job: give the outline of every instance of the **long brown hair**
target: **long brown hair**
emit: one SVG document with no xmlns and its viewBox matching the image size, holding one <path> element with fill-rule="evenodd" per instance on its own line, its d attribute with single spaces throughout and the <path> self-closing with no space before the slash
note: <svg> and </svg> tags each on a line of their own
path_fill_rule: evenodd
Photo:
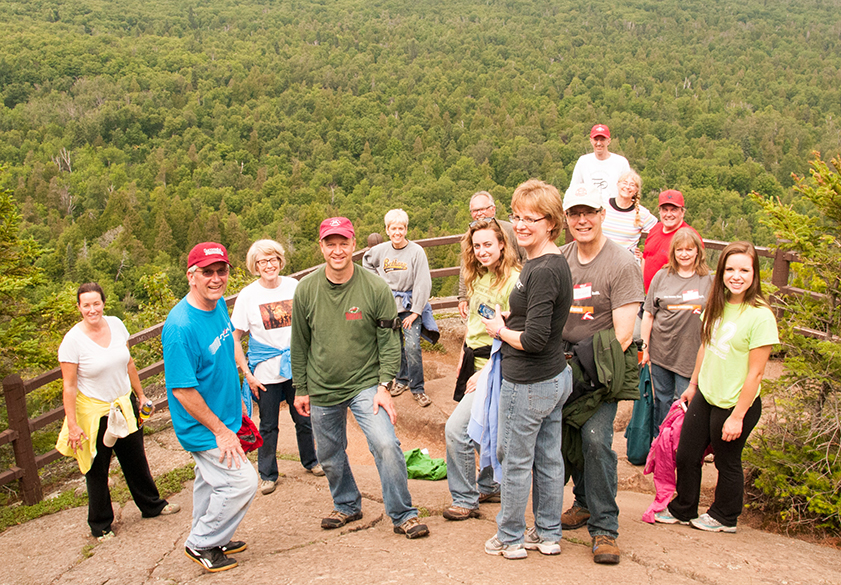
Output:
<svg viewBox="0 0 841 585">
<path fill-rule="evenodd" d="M 710 270 L 706 262 L 706 253 L 701 241 L 695 231 L 688 227 L 684 227 L 679 229 L 673 237 L 670 246 L 667 265 L 669 273 L 674 274 L 678 272 L 679 266 L 676 257 L 676 253 L 677 247 L 683 244 L 690 243 L 695 246 L 697 252 L 694 264 L 694 269 L 697 274 L 701 276 L 705 276 L 709 274 Z"/>
<path fill-rule="evenodd" d="M 771 306 L 761 292 L 760 271 L 758 256 L 754 247 L 750 242 L 738 241 L 730 244 L 723 250 L 719 258 L 712 286 L 704 315 L 702 329 L 702 342 L 705 346 L 710 343 L 714 327 L 716 323 L 722 315 L 730 293 L 724 285 L 723 280 L 726 263 L 729 257 L 738 254 L 745 254 L 752 258 L 753 272 L 753 278 L 750 286 L 746 289 L 743 303 L 755 307 L 760 305 Z"/>
<path fill-rule="evenodd" d="M 509 278 L 513 270 L 519 268 L 518 258 L 509 242 L 507 235 L 494 218 L 483 218 L 472 222 L 461 242 L 462 254 L 462 268 L 468 296 L 472 296 L 474 283 L 489 271 L 477 259 L 473 249 L 472 237 L 475 232 L 486 229 L 490 229 L 494 232 L 499 243 L 502 248 L 500 258 L 493 270 L 494 274 L 491 287 L 502 288 Z"/>
</svg>

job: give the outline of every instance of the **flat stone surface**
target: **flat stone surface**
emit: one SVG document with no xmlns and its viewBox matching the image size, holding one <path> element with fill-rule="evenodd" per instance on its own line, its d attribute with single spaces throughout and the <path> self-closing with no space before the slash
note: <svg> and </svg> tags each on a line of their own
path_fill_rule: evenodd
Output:
<svg viewBox="0 0 841 585">
<path fill-rule="evenodd" d="M 593 564 L 587 528 L 564 532 L 561 556 L 545 557 L 533 550 L 525 560 L 513 561 L 484 554 L 483 543 L 495 533 L 499 504 L 482 504 L 480 518 L 459 522 L 446 521 L 441 514 L 451 501 L 446 482 L 408 481 L 415 505 L 421 508 L 431 532 L 430 537 L 414 541 L 393 533 L 391 520 L 384 514 L 379 479 L 362 433 L 349 416 L 348 452 L 362 496 L 364 518 L 336 531 L 321 530 L 319 521 L 333 509 L 326 479 L 307 474 L 298 461 L 293 424 L 288 414 L 280 413 L 280 480 L 276 491 L 266 497 L 258 493 L 235 538 L 247 541 L 250 547 L 236 556 L 241 566 L 223 573 L 208 574 L 184 555 L 184 542 L 191 526 L 192 482 L 169 500 L 183 506 L 180 514 L 143 520 L 133 501 L 117 508 L 116 538 L 100 544 L 89 535 L 84 507 L 68 510 L 14 527 L 0 534 L 3 562 L 0 585 L 61 584 L 122 584 L 167 585 L 187 583 L 242 584 L 336 583 L 358 585 L 387 583 L 440 584 L 478 584 L 654 583 L 718 585 L 751 584 L 825 585 L 841 583 L 841 551 L 741 526 L 737 534 L 710 534 L 684 526 L 648 525 L 640 519 L 653 498 L 653 482 L 625 459 L 622 431 L 616 433 L 613 445 L 619 456 L 619 488 L 621 564 L 613 567 Z M 443 425 L 455 405 L 452 399 L 457 354 L 450 348 L 449 354 L 423 354 L 439 377 L 425 383 L 433 404 L 422 410 L 407 393 L 395 399 L 398 410 L 398 431 L 404 450 L 425 446 L 434 457 L 444 457 Z M 145 439 L 152 473 L 159 474 L 191 462 L 191 457 L 180 448 L 164 412 L 155 414 L 157 428 L 163 429 Z M 713 465 L 704 466 L 704 486 L 707 490 L 716 484 Z M 565 488 L 565 508 L 572 502 L 571 486 Z M 532 521 L 529 503 L 526 521 Z"/>
</svg>

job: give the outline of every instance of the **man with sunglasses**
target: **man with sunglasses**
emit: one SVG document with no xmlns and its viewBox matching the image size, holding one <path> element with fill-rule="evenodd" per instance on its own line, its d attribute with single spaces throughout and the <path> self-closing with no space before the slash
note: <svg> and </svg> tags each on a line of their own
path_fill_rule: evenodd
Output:
<svg viewBox="0 0 841 585">
<path fill-rule="evenodd" d="M 597 188 L 602 198 L 606 202 L 618 194 L 618 180 L 625 173 L 631 170 L 627 159 L 619 154 L 611 153 L 609 149 L 611 137 L 609 128 L 603 124 L 596 124 L 591 128 L 590 139 L 593 152 L 580 157 L 575 165 L 572 176 L 571 185 L 577 185 L 583 183 L 592 184 Z"/>
<path fill-rule="evenodd" d="M 473 194 L 469 203 L 469 208 L 472 219 L 471 226 L 478 221 L 487 220 L 495 220 L 506 235 L 510 244 L 517 255 L 522 264 L 527 258 L 525 251 L 519 246 L 511 222 L 495 218 L 496 208 L 492 195 L 486 191 L 480 191 Z M 469 301 L 463 275 L 460 271 L 458 289 L 458 309 L 462 319 L 467 319 L 468 315 Z"/>
<path fill-rule="evenodd" d="M 227 556 L 247 548 L 246 542 L 231 540 L 255 495 L 258 483 L 257 474 L 244 453 L 237 435 L 242 422 L 242 405 L 239 379 L 234 354 L 233 327 L 229 318 L 224 296 L 227 287 L 230 265 L 225 247 L 218 243 L 206 242 L 195 246 L 188 255 L 187 277 L 190 287 L 188 294 L 168 314 L 162 333 L 165 373 L 170 412 L 176 436 L 184 449 L 191 453 L 195 462 L 192 529 L 185 543 L 185 555 L 211 573 L 237 567 L 237 560 Z"/>
<path fill-rule="evenodd" d="M 571 347 L 581 343 L 575 355 L 597 334 L 612 328 L 625 356 L 632 343 L 632 335 L 637 312 L 644 297 L 641 271 L 631 253 L 605 236 L 602 227 L 606 214 L 601 193 L 596 186 L 573 184 L 566 193 L 563 204 L 567 222 L 574 241 L 560 248 L 569 263 L 573 285 L 573 300 L 562 336 L 565 345 Z M 636 383 L 611 386 L 611 392 L 602 391 L 597 401 L 595 392 L 577 399 L 593 401 L 587 411 L 590 416 L 580 427 L 584 468 L 572 466 L 571 473 L 575 503 L 561 517 L 563 529 L 575 529 L 587 524 L 593 543 L 594 562 L 604 564 L 617 564 L 620 560 L 620 552 L 617 545 L 619 508 L 616 503 L 617 479 L 617 454 L 612 450 L 613 428 L 618 400 L 635 398 Z M 564 409 L 564 419 L 567 420 L 568 408 L 575 399 L 570 399 Z M 595 342 L 589 345 L 595 350 Z"/>
</svg>

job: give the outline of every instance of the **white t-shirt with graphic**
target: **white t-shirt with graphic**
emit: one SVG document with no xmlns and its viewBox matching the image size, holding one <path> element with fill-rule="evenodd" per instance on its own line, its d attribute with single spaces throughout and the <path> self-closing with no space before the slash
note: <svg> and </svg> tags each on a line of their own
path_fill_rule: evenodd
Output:
<svg viewBox="0 0 841 585">
<path fill-rule="evenodd" d="M 570 186 L 582 183 L 591 183 L 601 191 L 606 207 L 610 198 L 618 196 L 618 179 L 626 172 L 630 171 L 629 161 L 623 156 L 613 153 L 605 160 L 597 159 L 595 153 L 590 153 L 580 157 L 574 168 Z"/>
<path fill-rule="evenodd" d="M 230 320 L 236 329 L 247 332 L 254 339 L 262 343 L 282 350 L 290 347 L 291 333 L 292 300 L 298 281 L 289 277 L 280 276 L 280 285 L 273 289 L 264 288 L 258 280 L 245 287 L 239 294 Z M 281 358 L 278 356 L 257 364 L 253 375 L 263 384 L 273 384 L 282 382 L 287 379 L 279 375 Z"/>
</svg>

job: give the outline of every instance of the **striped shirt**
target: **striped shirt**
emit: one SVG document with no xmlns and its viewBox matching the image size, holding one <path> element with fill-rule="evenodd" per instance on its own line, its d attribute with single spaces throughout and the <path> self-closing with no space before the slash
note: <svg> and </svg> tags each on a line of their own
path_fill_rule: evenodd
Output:
<svg viewBox="0 0 841 585">
<path fill-rule="evenodd" d="M 604 235 L 621 246 L 633 252 L 637 246 L 642 232 L 648 233 L 657 222 L 657 218 L 648 210 L 640 204 L 639 213 L 641 227 L 635 227 L 636 211 L 633 205 L 626 210 L 619 207 L 615 198 L 611 198 L 606 208 L 606 216 L 602 227 Z"/>
</svg>

